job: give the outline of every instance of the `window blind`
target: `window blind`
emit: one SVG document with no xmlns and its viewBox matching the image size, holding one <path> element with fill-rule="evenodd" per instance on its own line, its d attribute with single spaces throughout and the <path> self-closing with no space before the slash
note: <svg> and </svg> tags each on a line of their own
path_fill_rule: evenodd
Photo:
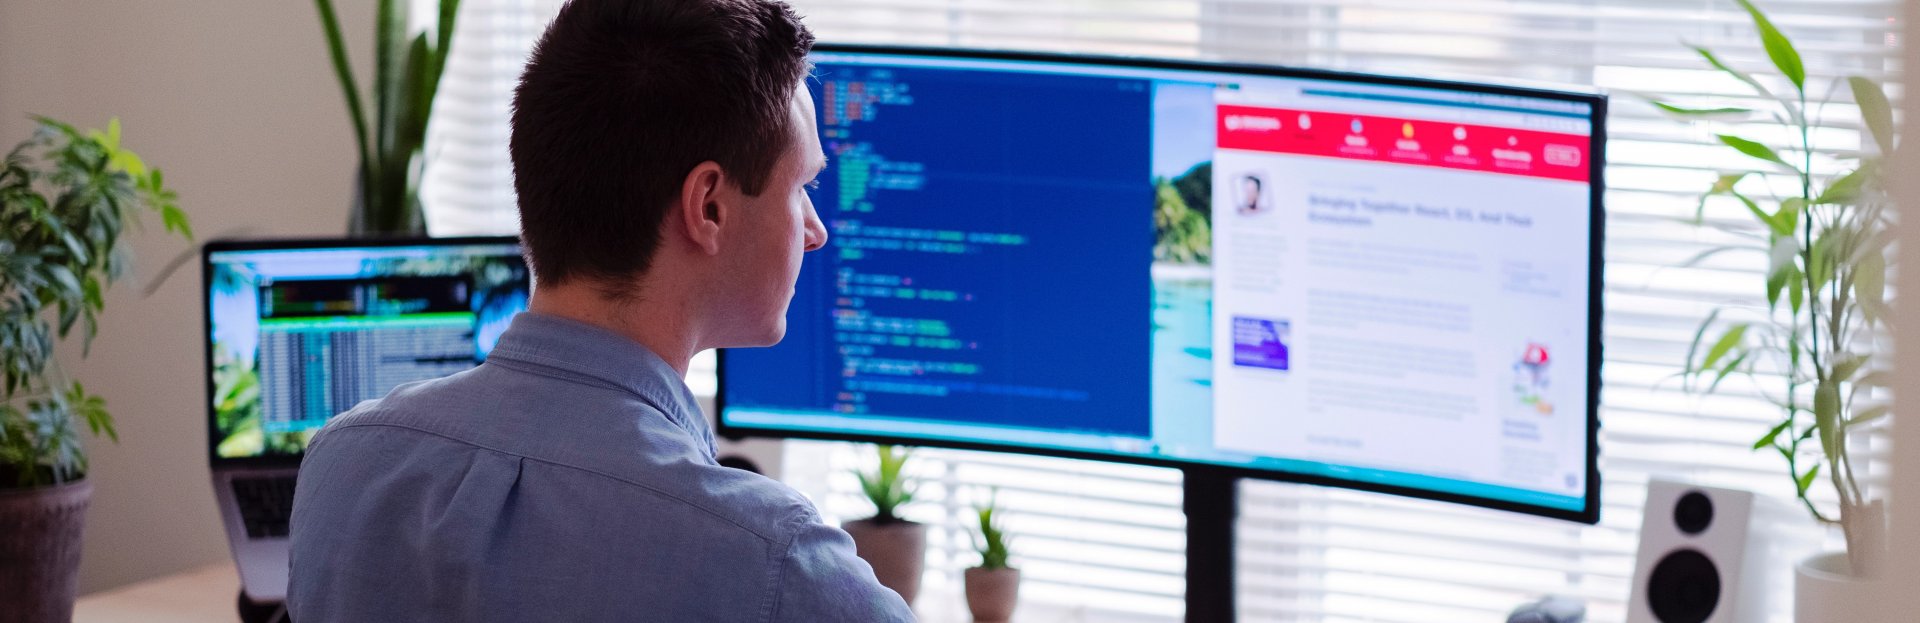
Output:
<svg viewBox="0 0 1920 623">
<path fill-rule="evenodd" d="M 794 0 L 822 41 L 964 46 L 1228 60 L 1479 80 L 1524 80 L 1600 87 L 1613 93 L 1609 125 L 1602 429 L 1603 522 L 1591 527 L 1390 496 L 1260 481 L 1242 484 L 1238 592 L 1243 621 L 1419 622 L 1500 620 L 1514 605 L 1546 593 L 1587 599 L 1590 621 L 1623 621 L 1647 480 L 1660 477 L 1747 489 L 1786 503 L 1794 493 L 1779 456 L 1749 450 L 1777 413 L 1760 392 L 1781 390 L 1778 376 L 1728 383 L 1717 396 L 1689 396 L 1675 378 L 1699 319 L 1720 304 L 1764 309 L 1764 254 L 1721 254 L 1682 268 L 1690 257 L 1739 237 L 1689 224 L 1698 195 L 1721 171 L 1755 170 L 1749 160 L 1712 141 L 1714 131 L 1750 136 L 1784 149 L 1791 138 L 1757 123 L 1682 124 L 1663 117 L 1640 96 L 1649 93 L 1705 105 L 1759 105 L 1739 82 L 1707 68 L 1682 42 L 1711 46 L 1733 65 L 1764 74 L 1769 66 L 1746 13 L 1725 0 Z M 1066 620 L 1177 620 L 1182 610 L 1184 556 L 1177 471 L 987 453 L 924 450 L 912 466 L 927 482 L 909 517 L 931 524 L 927 594 L 956 593 L 960 569 L 975 564 L 964 531 L 972 502 L 996 485 L 1026 578 L 1022 599 L 1058 609 Z M 466 0 L 431 130 L 425 197 L 429 229 L 438 236 L 516 230 L 506 144 L 510 91 L 532 43 L 559 0 Z M 1814 117 L 1829 128 L 1814 135 L 1817 168 L 1832 169 L 1828 156 L 1864 149 L 1858 112 L 1836 79 L 1854 73 L 1882 79 L 1898 101 L 1899 0 L 1772 0 L 1761 4 L 1805 56 Z M 849 470 L 872 461 L 870 448 L 851 444 L 791 442 L 784 475 L 836 521 L 868 514 Z M 1731 225 L 1750 222 L 1741 205 L 1715 200 L 1707 203 L 1706 218 Z M 689 382 L 697 392 L 713 392 L 711 358 L 700 359 Z M 1866 432 L 1868 470 L 1886 459 L 1883 431 Z M 1792 522 L 1764 527 L 1777 540 L 1822 533 Z M 1742 189 L 1765 196 L 1769 182 L 1753 177 Z M 1778 584 L 1775 611 L 1785 620 L 1786 584 Z M 1789 581 L 1783 564 L 1774 580 Z"/>
</svg>

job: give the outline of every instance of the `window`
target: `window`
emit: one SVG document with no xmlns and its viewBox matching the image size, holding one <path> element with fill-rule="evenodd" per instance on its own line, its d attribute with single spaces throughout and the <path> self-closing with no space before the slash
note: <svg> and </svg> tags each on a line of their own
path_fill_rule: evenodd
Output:
<svg viewBox="0 0 1920 623">
<path fill-rule="evenodd" d="M 1746 159 L 1712 143 L 1707 128 L 1666 120 L 1640 97 L 1643 92 L 1729 104 L 1744 100 L 1742 85 L 1707 68 L 1681 41 L 1711 46 L 1736 65 L 1756 69 L 1768 66 L 1745 13 L 1723 0 L 793 0 L 822 40 L 1066 51 L 1228 60 L 1473 79 L 1528 80 L 1595 86 L 1611 91 L 1602 416 L 1603 521 L 1591 527 L 1401 498 L 1268 482 L 1244 483 L 1239 555 L 1240 607 L 1244 620 L 1419 622 L 1494 620 L 1531 597 L 1552 592 L 1587 599 L 1591 621 L 1623 620 L 1646 481 L 1659 476 L 1748 489 L 1784 500 L 1793 492 L 1777 457 L 1748 450 L 1775 410 L 1755 392 L 1690 397 L 1672 380 L 1699 320 L 1716 304 L 1762 304 L 1765 258 L 1721 255 L 1688 267 L 1679 266 L 1723 237 L 1680 222 L 1718 171 L 1751 169 Z M 1022 599 L 1098 620 L 1179 620 L 1184 559 L 1178 473 L 1167 470 L 995 454 L 926 450 L 916 466 L 929 480 L 911 517 L 931 523 L 927 600 L 958 581 L 960 569 L 974 563 L 963 529 L 971 499 L 997 484 L 1027 577 Z M 507 108 L 520 64 L 559 0 L 467 0 L 431 130 L 425 199 L 435 235 L 511 232 L 516 228 L 507 152 Z M 1848 73 L 1892 80 L 1896 68 L 1899 0 L 1773 0 L 1762 3 L 1805 56 L 1815 97 Z M 848 470 L 871 460 L 870 450 L 850 445 L 794 442 L 788 450 L 787 481 L 813 497 L 832 520 L 867 514 Z M 1820 151 L 1860 150 L 1859 116 L 1840 85 L 1818 115 L 1831 129 L 1815 137 Z M 1745 222 L 1738 204 L 1710 202 L 1707 217 Z M 712 393 L 711 359 L 696 364 L 694 391 Z M 1739 130 L 1783 145 L 1787 140 L 1756 127 Z M 1778 526 L 1778 535 L 1813 534 L 1802 527 Z"/>
</svg>

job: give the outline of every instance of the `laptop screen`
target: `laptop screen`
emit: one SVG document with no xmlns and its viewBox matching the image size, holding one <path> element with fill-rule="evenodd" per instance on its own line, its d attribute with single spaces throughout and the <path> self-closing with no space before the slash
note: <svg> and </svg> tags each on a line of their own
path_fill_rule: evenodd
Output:
<svg viewBox="0 0 1920 623">
<path fill-rule="evenodd" d="M 529 298 L 530 274 L 513 237 L 373 242 L 330 241 L 214 242 L 204 252 L 211 458 L 217 463 L 297 458 L 325 421 L 365 400 L 380 398 L 398 385 L 450 375 L 478 365 Z"/>
</svg>

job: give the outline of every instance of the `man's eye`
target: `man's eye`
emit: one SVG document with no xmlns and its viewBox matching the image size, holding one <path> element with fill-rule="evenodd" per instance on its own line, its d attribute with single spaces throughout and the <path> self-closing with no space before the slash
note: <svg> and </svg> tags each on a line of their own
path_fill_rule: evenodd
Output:
<svg viewBox="0 0 1920 623">
<path fill-rule="evenodd" d="M 805 185 L 806 188 L 810 190 L 818 190 L 822 184 L 821 180 L 816 178 Z"/>
</svg>

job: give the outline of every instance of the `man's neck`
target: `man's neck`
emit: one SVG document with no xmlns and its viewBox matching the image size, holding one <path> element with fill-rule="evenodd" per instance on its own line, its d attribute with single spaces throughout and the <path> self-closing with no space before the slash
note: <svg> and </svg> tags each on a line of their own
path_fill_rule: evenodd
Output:
<svg viewBox="0 0 1920 623">
<path fill-rule="evenodd" d="M 532 295 L 529 311 L 584 323 L 616 333 L 646 348 L 664 361 L 684 379 L 692 357 L 698 350 L 694 333 L 686 324 L 689 318 L 680 301 L 661 300 L 651 297 L 631 302 L 615 303 L 587 284 L 575 282 L 556 286 L 540 286 Z"/>
</svg>

